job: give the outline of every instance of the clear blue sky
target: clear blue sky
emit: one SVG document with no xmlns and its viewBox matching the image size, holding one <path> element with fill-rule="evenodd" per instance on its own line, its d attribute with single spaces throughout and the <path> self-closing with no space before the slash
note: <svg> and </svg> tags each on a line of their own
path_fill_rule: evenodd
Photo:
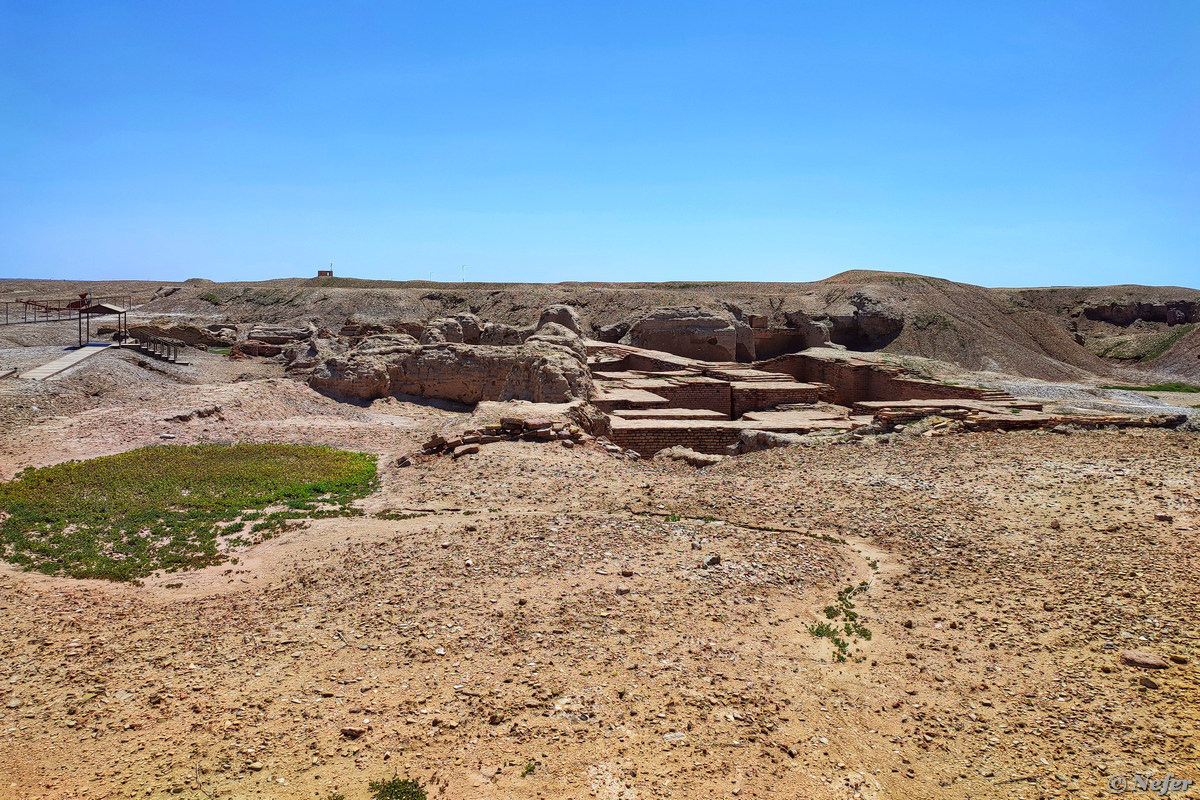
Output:
<svg viewBox="0 0 1200 800">
<path fill-rule="evenodd" d="M 811 280 L 854 267 L 909 271 L 988 285 L 1136 283 L 1200 285 L 1200 1 L 933 2 L 489 2 L 72 2 L 0 0 L 0 277 L 253 279 L 312 274 L 332 261 L 341 276 L 458 280 L 462 263 L 473 280 Z"/>
</svg>

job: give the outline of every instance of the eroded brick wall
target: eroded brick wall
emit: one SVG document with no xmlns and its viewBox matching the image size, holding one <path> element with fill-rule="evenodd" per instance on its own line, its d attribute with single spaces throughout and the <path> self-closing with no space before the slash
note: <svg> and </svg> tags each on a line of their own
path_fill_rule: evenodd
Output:
<svg viewBox="0 0 1200 800">
<path fill-rule="evenodd" d="M 823 340 L 819 334 L 812 331 L 798 329 L 780 328 L 755 329 L 753 333 L 756 360 L 760 360 L 773 358 L 785 354 L 795 353 L 808 347 L 819 345 Z"/>
<path fill-rule="evenodd" d="M 664 381 L 648 390 L 669 400 L 671 407 L 710 410 L 726 415 L 730 415 L 732 404 L 730 383 L 723 381 L 708 379 L 693 379 L 684 381 Z"/>
<path fill-rule="evenodd" d="M 887 390 L 893 394 L 877 397 L 880 400 L 925 399 L 971 399 L 976 400 L 985 399 L 990 390 L 969 386 L 955 386 L 926 381 L 901 378 L 895 378 L 890 381 Z"/>
<path fill-rule="evenodd" d="M 789 387 L 773 387 L 769 384 L 751 383 L 747 384 L 732 384 L 732 414 L 735 419 L 747 412 L 765 410 L 781 404 L 790 403 L 814 403 L 818 401 L 819 390 L 817 386 Z"/>
<path fill-rule="evenodd" d="M 726 448 L 738 441 L 739 429 L 735 427 L 725 428 L 712 427 L 682 428 L 614 428 L 612 432 L 612 441 L 621 447 L 634 450 L 644 457 L 650 457 L 661 449 L 677 446 L 684 446 L 699 452 L 722 455 L 726 453 Z"/>
<path fill-rule="evenodd" d="M 889 401 L 911 399 L 983 399 L 989 394 L 988 390 L 969 386 L 953 386 L 927 381 L 918 380 L 896 374 L 893 368 L 882 367 L 871 363 L 855 363 L 832 359 L 815 358 L 801 354 L 790 354 L 754 364 L 757 369 L 785 374 L 801 382 L 813 381 L 828 384 L 833 390 L 835 404 L 850 406 L 855 402 L 872 400 Z"/>
<path fill-rule="evenodd" d="M 625 369 L 632 370 L 654 372 L 666 372 L 690 368 L 693 363 L 690 359 L 675 357 L 665 353 L 658 357 L 639 352 L 630 354 L 623 360 Z"/>
<path fill-rule="evenodd" d="M 848 406 L 859 400 L 876 399 L 871 395 L 872 371 L 870 366 L 802 356 L 798 354 L 790 354 L 754 364 L 756 368 L 788 375 L 800 382 L 818 382 L 828 384 L 832 389 L 835 403 Z"/>
</svg>

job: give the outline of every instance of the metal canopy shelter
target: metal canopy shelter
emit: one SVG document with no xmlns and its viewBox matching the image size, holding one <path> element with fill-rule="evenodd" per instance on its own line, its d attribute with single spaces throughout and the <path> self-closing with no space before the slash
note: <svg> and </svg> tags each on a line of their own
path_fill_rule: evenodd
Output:
<svg viewBox="0 0 1200 800">
<path fill-rule="evenodd" d="M 81 307 L 102 302 L 108 302 L 131 309 L 134 304 L 133 294 L 106 296 L 94 296 L 84 292 L 85 297 L 72 299 L 52 298 L 4 300 L 0 302 L 3 312 L 0 325 L 70 321 L 76 318 Z"/>
<path fill-rule="evenodd" d="M 117 341 L 122 341 L 128 336 L 127 309 L 105 302 L 98 302 L 83 306 L 78 309 L 79 344 L 80 348 L 86 343 L 90 343 L 90 321 L 92 316 L 117 316 L 117 332 L 116 337 Z"/>
</svg>

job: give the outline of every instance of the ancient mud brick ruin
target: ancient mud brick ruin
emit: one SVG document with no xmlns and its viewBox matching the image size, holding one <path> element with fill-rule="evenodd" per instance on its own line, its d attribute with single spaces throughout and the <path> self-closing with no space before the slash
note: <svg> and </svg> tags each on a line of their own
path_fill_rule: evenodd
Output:
<svg viewBox="0 0 1200 800">
<path fill-rule="evenodd" d="M 852 415 L 848 407 L 837 408 L 824 401 L 836 400 L 837 392 L 828 382 L 795 380 L 782 369 L 769 370 L 735 362 L 712 362 L 629 346 L 588 342 L 589 364 L 598 393 L 594 405 L 611 415 L 612 439 L 620 446 L 648 456 L 663 448 L 681 445 L 704 453 L 726 453 L 744 430 L 764 430 L 777 433 L 806 434 L 818 430 L 846 431 L 872 423 L 872 414 Z"/>
<path fill-rule="evenodd" d="M 611 438 L 618 445 L 647 457 L 666 447 L 683 446 L 703 453 L 728 454 L 748 431 L 801 435 L 817 432 L 846 432 L 867 428 L 883 430 L 932 415 L 960 421 L 969 429 L 986 430 L 1044 428 L 1066 423 L 1079 424 L 1082 420 L 1043 413 L 1042 403 L 1017 400 L 1006 393 L 981 387 L 949 384 L 922 379 L 898 367 L 864 359 L 828 348 L 812 348 L 750 364 L 708 361 L 625 345 L 588 341 L 588 364 L 598 393 L 593 404 L 611 416 Z M 1091 426 L 1161 424 L 1161 420 L 1098 416 L 1082 421 Z"/>
<path fill-rule="evenodd" d="M 610 435 L 614 446 L 648 457 L 677 445 L 707 454 L 723 455 L 796 442 L 797 437 L 817 433 L 887 433 L 908 422 L 933 416 L 957 423 L 955 429 L 1003 430 L 1071 425 L 1171 425 L 1173 419 L 1077 414 L 1067 416 L 1044 413 L 1042 403 L 1018 400 L 1000 390 L 928 380 L 903 367 L 855 354 L 830 342 L 830 328 L 789 314 L 793 327 L 771 328 L 763 315 L 729 315 L 694 307 L 656 309 L 618 330 L 592 328 L 593 334 L 608 332 L 604 340 L 583 337 L 577 312 L 569 306 L 551 306 L 542 311 L 536 327 L 520 329 L 485 322 L 470 314 L 430 320 L 412 333 L 345 327 L 343 337 L 315 335 L 313 326 L 297 331 L 277 331 L 258 326 L 251 332 L 256 345 L 281 349 L 276 339 L 309 337 L 288 349 L 289 371 L 318 390 L 340 397 L 364 400 L 399 394 L 436 398 L 472 404 L 488 399 L 593 405 L 600 413 L 583 427 L 597 435 Z"/>
<path fill-rule="evenodd" d="M 804 353 L 792 353 L 759 362 L 756 366 L 764 371 L 784 373 L 796 380 L 826 384 L 831 390 L 830 401 L 846 407 L 860 401 L 893 401 L 917 399 L 959 399 L 1009 401 L 1013 398 L 1006 393 L 973 386 L 964 386 L 935 382 L 914 377 L 901 368 L 853 357 L 845 358 L 822 357 L 817 350 Z"/>
</svg>

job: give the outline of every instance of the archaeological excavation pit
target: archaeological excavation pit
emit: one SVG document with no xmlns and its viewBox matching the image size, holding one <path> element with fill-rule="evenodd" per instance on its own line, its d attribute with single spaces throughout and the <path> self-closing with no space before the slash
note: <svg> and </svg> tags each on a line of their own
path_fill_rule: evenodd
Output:
<svg viewBox="0 0 1200 800">
<path fill-rule="evenodd" d="M 1065 423 L 1080 424 L 1080 416 L 1065 417 L 1044 412 L 1041 402 L 1017 399 L 1004 392 L 983 387 L 942 383 L 921 378 L 899 367 L 857 357 L 831 348 L 814 348 L 750 364 L 706 361 L 625 345 L 588 341 L 588 363 L 598 394 L 593 404 L 609 415 L 613 443 L 647 457 L 665 448 L 683 446 L 702 453 L 723 454 L 734 452 L 747 431 L 783 434 L 846 433 L 861 429 L 877 432 L 933 415 L 959 421 L 970 430 L 1014 430 L 1052 427 Z M 1099 415 L 1084 421 L 1091 425 L 1145 425 L 1137 418 Z"/>
</svg>

